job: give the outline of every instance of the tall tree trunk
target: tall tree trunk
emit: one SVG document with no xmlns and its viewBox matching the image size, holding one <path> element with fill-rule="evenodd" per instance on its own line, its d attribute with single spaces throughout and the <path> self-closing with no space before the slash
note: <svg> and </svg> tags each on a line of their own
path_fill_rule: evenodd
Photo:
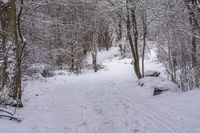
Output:
<svg viewBox="0 0 200 133">
<path fill-rule="evenodd" d="M 132 6 L 131 9 L 128 7 L 129 6 L 128 4 L 130 4 L 128 0 L 127 2 L 127 22 L 126 21 L 127 27 L 127 34 L 131 49 L 134 60 L 133 62 L 134 68 L 135 73 L 139 80 L 140 78 L 141 80 L 142 76 L 140 69 L 140 62 L 138 48 L 138 36 L 137 23 L 136 19 L 135 10 Z M 134 35 L 134 44 L 133 41 L 131 33 L 131 27 Z M 131 16 L 131 21 L 130 19 Z M 131 26 L 132 24 L 132 28 Z"/>
<path fill-rule="evenodd" d="M 74 65 L 75 67 L 74 63 L 75 65 L 74 57 L 75 59 L 74 50 L 74 45 L 75 44 L 71 43 L 71 70 L 73 73 L 74 69 Z"/>
<path fill-rule="evenodd" d="M 5 78 L 3 82 L 3 86 L 7 86 L 7 89 L 10 89 L 10 94 L 8 94 L 12 97 L 13 101 L 11 104 L 14 106 L 22 106 L 21 97 L 21 71 L 22 55 L 23 51 L 22 50 L 22 46 L 23 38 L 20 29 L 20 19 L 22 11 L 23 8 L 21 7 L 18 16 L 17 13 L 16 0 L 11 0 L 7 3 L 3 3 L 3 5 L 0 5 L 1 10 L 0 14 L 1 16 L 1 24 L 3 32 L 3 43 L 2 41 L 4 56 L 3 74 L 3 78 Z M 21 0 L 21 4 L 23 4 L 23 0 Z M 20 37 L 22 41 L 19 41 L 19 37 Z"/>
<path fill-rule="evenodd" d="M 97 32 L 93 33 L 93 40 L 91 48 L 92 49 L 91 53 L 92 51 L 92 57 L 93 61 L 92 62 L 94 71 L 97 72 L 98 71 L 97 64 L 97 47 L 96 40 L 97 36 L 96 38 L 96 33 Z M 95 23 L 95 25 L 96 25 L 96 24 Z"/>
<path fill-rule="evenodd" d="M 1 75 L 2 81 L 2 89 L 6 86 L 8 79 L 7 67 L 8 61 L 8 54 L 6 46 L 7 38 L 7 30 L 8 30 L 7 28 L 6 21 L 2 19 L 1 21 L 2 33 L 2 47 L 3 57 L 2 72 L 2 77 Z"/>
<path fill-rule="evenodd" d="M 146 46 L 146 42 L 147 28 L 147 20 L 146 11 L 143 11 L 142 19 L 143 27 L 143 45 L 142 58 L 142 75 L 144 78 L 144 62 L 145 56 Z"/>
<path fill-rule="evenodd" d="M 196 37 L 198 33 L 200 36 L 200 27 L 199 25 L 197 11 L 199 14 L 199 8 L 197 2 L 198 4 L 197 0 L 184 0 L 189 13 L 190 24 L 192 28 L 192 40 L 191 44 L 192 50 L 192 63 L 193 73 L 194 87 L 199 87 L 199 79 L 198 75 L 199 71 L 197 67 L 197 39 Z"/>
<path fill-rule="evenodd" d="M 18 33 L 20 29 L 19 28 L 18 26 L 20 26 L 18 21 L 19 19 L 17 15 L 16 0 L 11 0 L 12 13 L 11 17 L 12 15 L 12 26 L 11 24 L 13 35 L 13 40 L 15 47 L 15 61 L 16 59 L 15 63 L 15 67 L 13 83 L 12 88 L 12 96 L 14 100 L 13 105 L 14 106 L 18 107 L 22 107 L 23 106 L 21 100 L 21 95 L 22 97 L 21 92 L 21 61 L 22 63 L 21 59 L 20 54 L 21 56 L 21 46 L 19 40 L 19 33 Z"/>
</svg>

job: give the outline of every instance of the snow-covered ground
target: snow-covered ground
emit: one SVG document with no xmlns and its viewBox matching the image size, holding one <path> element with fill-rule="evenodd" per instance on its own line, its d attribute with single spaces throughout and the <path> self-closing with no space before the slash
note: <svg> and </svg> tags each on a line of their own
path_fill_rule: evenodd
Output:
<svg viewBox="0 0 200 133">
<path fill-rule="evenodd" d="M 137 80 L 132 67 L 130 58 L 121 60 L 113 55 L 118 54 L 117 47 L 108 52 L 101 52 L 99 55 L 100 59 L 98 60 L 107 68 L 96 73 L 86 73 L 78 76 L 74 75 L 60 75 L 49 78 L 46 82 L 45 80 L 29 81 L 25 89 L 24 96 L 24 108 L 17 111 L 17 115 L 23 119 L 22 123 L 18 123 L 0 118 L 0 133 L 83 133 L 200 133 L 200 90 L 195 90 L 185 93 L 180 93 L 166 92 L 158 96 L 152 96 L 152 90 L 147 87 L 139 87 L 137 84 Z M 156 58 L 152 57 L 150 60 L 145 62 L 148 70 L 163 70 L 162 65 L 153 61 Z"/>
</svg>

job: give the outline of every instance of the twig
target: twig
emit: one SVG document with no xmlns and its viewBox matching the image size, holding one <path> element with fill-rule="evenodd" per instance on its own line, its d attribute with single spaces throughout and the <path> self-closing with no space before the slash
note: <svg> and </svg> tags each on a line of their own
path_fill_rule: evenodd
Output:
<svg viewBox="0 0 200 133">
<path fill-rule="evenodd" d="M 21 122 L 22 120 L 17 118 L 13 116 L 5 115 L 0 115 L 0 118 L 8 118 L 9 120 L 13 120 L 17 122 Z"/>
<path fill-rule="evenodd" d="M 13 116 L 13 114 L 12 113 L 2 109 L 0 109 L 0 112 L 3 112 Z"/>
</svg>

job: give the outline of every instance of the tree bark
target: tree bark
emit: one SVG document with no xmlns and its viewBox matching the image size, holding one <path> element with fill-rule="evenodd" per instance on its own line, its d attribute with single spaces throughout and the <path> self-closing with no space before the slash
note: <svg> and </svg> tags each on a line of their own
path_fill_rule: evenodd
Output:
<svg viewBox="0 0 200 133">
<path fill-rule="evenodd" d="M 142 58 L 142 75 L 144 78 L 144 62 L 145 56 L 146 46 L 146 42 L 147 28 L 147 22 L 146 18 L 147 20 L 146 12 L 145 10 L 142 17 L 143 25 L 143 45 Z"/>
<path fill-rule="evenodd" d="M 133 62 L 134 68 L 135 73 L 138 79 L 141 79 L 142 77 L 142 75 L 140 69 L 140 62 L 138 48 L 138 37 L 137 22 L 135 12 L 135 8 L 132 7 L 131 10 L 128 6 L 128 4 L 130 4 L 128 0 L 127 1 L 127 20 L 126 24 L 127 28 L 127 34 L 128 38 L 132 53 L 134 60 Z M 133 41 L 131 33 L 131 27 L 134 35 L 134 43 Z M 131 21 L 130 19 L 131 16 Z"/>
<path fill-rule="evenodd" d="M 199 87 L 199 79 L 198 75 L 199 71 L 197 67 L 197 39 L 196 37 L 198 33 L 200 36 L 200 28 L 198 20 L 197 12 L 199 12 L 199 8 L 196 0 L 184 0 L 189 13 L 190 24 L 192 28 L 191 31 L 193 36 L 192 37 L 191 43 L 192 51 L 192 61 L 193 75 L 194 83 L 194 87 Z"/>
</svg>

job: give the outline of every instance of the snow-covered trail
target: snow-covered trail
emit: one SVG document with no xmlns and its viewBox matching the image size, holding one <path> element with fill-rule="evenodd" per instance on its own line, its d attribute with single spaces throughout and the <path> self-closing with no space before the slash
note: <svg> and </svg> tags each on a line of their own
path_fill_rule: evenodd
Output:
<svg viewBox="0 0 200 133">
<path fill-rule="evenodd" d="M 91 83 L 87 83 L 88 89 L 85 90 L 85 103 L 84 107 L 85 111 L 85 118 L 84 123 L 82 128 L 82 132 L 87 133 L 132 133 L 136 132 L 149 133 L 180 133 L 184 132 L 182 129 L 172 122 L 164 118 L 159 114 L 154 112 L 146 107 L 136 100 L 131 99 L 127 96 L 120 92 L 117 84 L 120 82 L 121 85 L 126 84 L 128 79 L 133 83 L 131 88 L 137 88 L 136 79 L 134 80 L 134 73 L 126 73 L 128 69 L 131 71 L 132 67 L 128 65 L 123 65 L 129 63 L 125 62 L 116 61 L 118 62 L 114 62 L 106 64 L 109 70 L 109 71 L 105 73 L 101 76 L 97 75 L 91 77 L 90 81 L 92 81 Z M 120 89 L 124 89 L 121 86 Z M 108 75 L 113 75 L 112 77 Z M 119 67 L 112 67 L 117 66 Z"/>
<path fill-rule="evenodd" d="M 127 69 L 132 69 L 132 67 L 124 62 L 108 60 L 105 64 L 109 70 L 99 72 L 96 74 L 93 73 L 84 75 L 69 77 L 65 79 L 60 77 L 49 79 L 48 84 L 34 85 L 33 89 L 43 88 L 44 92 L 39 92 L 38 96 L 28 102 L 23 114 L 26 117 L 23 123 L 25 124 L 29 123 L 29 129 L 26 126 L 22 127 L 26 132 L 49 133 L 135 133 L 139 132 L 146 133 L 181 133 L 180 129 L 174 125 L 170 125 L 158 115 L 154 115 L 153 112 L 144 109 L 141 104 L 131 100 L 127 97 L 119 92 L 117 85 L 119 81 L 124 84 L 129 80 L 134 83 L 132 88 L 136 87 L 136 81 L 134 79 L 133 73 L 127 73 Z"/>
<path fill-rule="evenodd" d="M 197 117 L 191 125 L 187 125 L 188 117 L 184 117 L 177 112 L 178 108 L 171 111 L 173 113 L 166 113 L 162 110 L 173 109 L 174 105 L 172 101 L 169 105 L 162 104 L 170 98 L 163 99 L 158 97 L 152 97 L 151 91 L 147 89 L 142 89 L 137 86 L 137 80 L 135 77 L 132 66 L 130 65 L 131 59 L 125 59 L 121 60 L 114 58 L 107 58 L 102 62 L 107 68 L 96 73 L 88 73 L 77 76 L 73 75 L 69 76 L 65 75 L 56 76 L 47 80 L 47 82 L 43 81 L 31 81 L 26 88 L 26 97 L 24 97 L 25 101 L 25 108 L 18 111 L 18 116 L 24 116 L 24 119 L 22 123 L 18 124 L 8 121 L 0 120 L 0 133 L 13 133 L 11 132 L 20 133 L 191 133 L 198 133 L 200 130 L 198 127 L 200 124 Z M 155 68 L 160 67 L 159 64 L 153 64 Z"/>
</svg>

